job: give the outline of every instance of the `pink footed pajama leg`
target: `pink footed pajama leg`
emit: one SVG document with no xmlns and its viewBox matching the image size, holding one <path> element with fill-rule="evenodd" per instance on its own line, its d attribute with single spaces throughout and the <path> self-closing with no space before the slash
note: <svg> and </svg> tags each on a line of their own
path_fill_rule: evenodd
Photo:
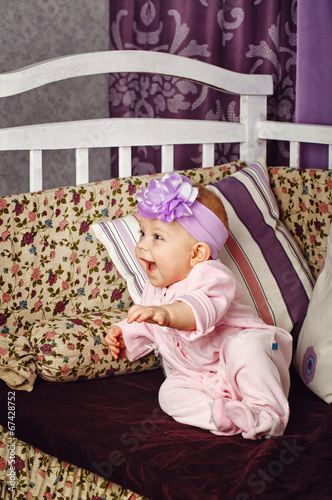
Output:
<svg viewBox="0 0 332 500">
<path fill-rule="evenodd" d="M 268 330 L 245 330 L 229 338 L 227 344 L 225 355 L 227 377 L 234 397 L 225 403 L 225 413 L 242 431 L 243 438 L 252 439 L 268 438 L 282 435 L 287 424 L 289 416 L 289 408 L 287 399 L 289 387 L 289 366 L 291 351 L 288 344 L 283 347 L 284 337 L 279 337 L 280 351 L 273 354 L 272 347 L 276 339 L 276 332 L 272 329 Z"/>
<path fill-rule="evenodd" d="M 159 403 L 163 411 L 180 423 L 190 425 L 211 431 L 213 433 L 220 435 L 231 435 L 242 432 L 225 414 L 222 403 L 218 400 L 214 401 L 213 397 L 201 389 L 198 382 L 182 375 L 173 373 L 165 380 L 160 389 L 159 394 Z"/>
</svg>

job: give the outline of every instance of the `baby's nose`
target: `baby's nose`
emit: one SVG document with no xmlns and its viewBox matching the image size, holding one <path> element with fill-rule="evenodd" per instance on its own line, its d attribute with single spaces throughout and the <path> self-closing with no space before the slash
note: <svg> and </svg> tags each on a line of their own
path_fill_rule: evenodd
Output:
<svg viewBox="0 0 332 500">
<path fill-rule="evenodd" d="M 142 238 L 138 241 L 137 245 L 137 249 L 141 251 L 147 251 L 147 245 L 144 239 Z"/>
</svg>

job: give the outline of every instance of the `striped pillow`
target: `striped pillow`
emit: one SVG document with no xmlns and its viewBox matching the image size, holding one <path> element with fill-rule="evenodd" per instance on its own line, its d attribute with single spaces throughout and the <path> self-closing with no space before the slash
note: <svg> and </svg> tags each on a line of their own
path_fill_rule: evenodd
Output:
<svg viewBox="0 0 332 500">
<path fill-rule="evenodd" d="M 279 218 L 278 206 L 269 185 L 268 173 L 264 158 L 260 158 L 257 162 L 227 177 L 216 183 L 210 184 L 210 189 L 220 196 L 226 208 L 230 226 L 230 235 L 219 255 L 220 260 L 231 269 L 244 289 L 245 293 L 243 302 L 251 306 L 266 323 L 273 324 L 292 332 L 296 340 L 305 316 L 314 283 L 308 265 L 294 240 Z M 136 260 L 134 248 L 139 236 L 139 214 L 134 214 L 126 217 L 92 225 L 98 239 L 104 244 L 119 272 L 127 282 L 130 295 L 135 303 L 139 303 L 146 276 Z"/>
<path fill-rule="evenodd" d="M 118 271 L 127 283 L 129 293 L 134 303 L 140 303 L 141 296 L 147 276 L 136 259 L 135 252 L 135 247 L 139 237 L 139 213 L 131 214 L 123 218 L 115 219 L 110 221 L 97 223 L 91 226 L 97 238 L 105 247 Z"/>
<path fill-rule="evenodd" d="M 279 218 L 278 206 L 269 184 L 268 172 L 264 158 L 260 158 L 257 162 L 220 181 L 209 186 L 223 200 L 229 219 L 230 235 L 219 255 L 220 260 L 231 269 L 245 290 L 244 302 L 253 307 L 258 315 L 268 324 L 274 324 L 292 333 L 295 345 L 306 314 L 314 283 L 309 267 L 295 241 Z"/>
</svg>

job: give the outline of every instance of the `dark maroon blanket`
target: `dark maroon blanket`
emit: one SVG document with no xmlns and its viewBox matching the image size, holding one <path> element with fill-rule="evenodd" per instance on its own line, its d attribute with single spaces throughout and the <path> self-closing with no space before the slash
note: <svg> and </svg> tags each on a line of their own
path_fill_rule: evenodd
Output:
<svg viewBox="0 0 332 500">
<path fill-rule="evenodd" d="M 162 372 L 158 370 L 106 379 L 62 384 L 38 380 L 31 393 L 16 391 L 16 437 L 33 445 L 45 452 L 87 469 L 147 497 L 151 500 L 197 500 L 296 499 L 323 500 L 332 498 L 332 407 L 322 401 L 307 389 L 296 374 L 292 372 L 292 386 L 290 398 L 291 418 L 284 437 L 264 441 L 247 441 L 240 436 L 232 437 L 218 437 L 206 431 L 177 423 L 160 410 L 157 399 L 158 389 L 163 379 Z M 7 402 L 9 389 L 1 380 L 0 385 L 0 423 L 7 428 Z"/>
</svg>

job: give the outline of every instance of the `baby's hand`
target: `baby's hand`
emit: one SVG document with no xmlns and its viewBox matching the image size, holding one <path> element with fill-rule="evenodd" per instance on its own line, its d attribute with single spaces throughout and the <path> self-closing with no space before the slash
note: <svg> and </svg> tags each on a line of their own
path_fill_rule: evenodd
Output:
<svg viewBox="0 0 332 500">
<path fill-rule="evenodd" d="M 116 325 L 114 325 L 108 330 L 106 335 L 105 340 L 112 354 L 114 359 L 118 359 L 119 355 L 121 349 L 125 348 L 125 345 L 122 334 L 122 331 L 120 327 Z"/>
<path fill-rule="evenodd" d="M 146 306 L 134 305 L 129 309 L 127 319 L 128 323 L 136 322 L 140 323 L 144 321 L 150 323 L 158 324 L 160 326 L 168 326 L 170 322 L 170 317 L 169 313 L 166 308 L 162 307 L 154 306 Z"/>
</svg>

